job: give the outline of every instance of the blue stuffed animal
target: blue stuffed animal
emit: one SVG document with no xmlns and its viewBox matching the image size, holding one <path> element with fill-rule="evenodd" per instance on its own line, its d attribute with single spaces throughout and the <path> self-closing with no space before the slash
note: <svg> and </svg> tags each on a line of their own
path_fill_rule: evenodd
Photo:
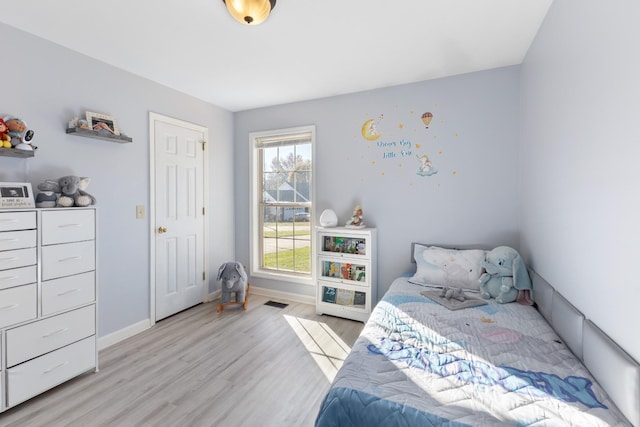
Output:
<svg viewBox="0 0 640 427">
<path fill-rule="evenodd" d="M 246 272 L 242 264 L 236 261 L 224 263 L 220 266 L 217 277 L 217 281 L 221 281 L 221 303 L 224 304 L 231 302 L 231 294 L 235 292 L 236 295 L 235 302 L 241 303 L 245 301 L 248 279 Z"/>
<path fill-rule="evenodd" d="M 482 265 L 485 271 L 479 278 L 480 284 L 481 297 L 485 299 L 493 298 L 499 303 L 508 303 L 518 300 L 520 290 L 526 295 L 522 296 L 523 304 L 528 304 L 528 293 L 531 289 L 532 285 L 524 262 L 517 251 L 510 247 L 504 246 L 500 246 L 488 252 Z"/>
</svg>

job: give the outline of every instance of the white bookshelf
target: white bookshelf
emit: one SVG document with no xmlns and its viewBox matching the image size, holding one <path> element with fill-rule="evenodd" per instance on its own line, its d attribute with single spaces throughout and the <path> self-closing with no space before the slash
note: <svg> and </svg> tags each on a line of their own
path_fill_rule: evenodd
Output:
<svg viewBox="0 0 640 427">
<path fill-rule="evenodd" d="M 334 228 L 316 228 L 316 251 L 315 282 L 317 287 L 316 296 L 316 312 L 365 322 L 371 313 L 372 305 L 376 300 L 377 283 L 376 278 L 377 263 L 376 248 L 376 228 L 358 228 L 336 227 Z"/>
</svg>

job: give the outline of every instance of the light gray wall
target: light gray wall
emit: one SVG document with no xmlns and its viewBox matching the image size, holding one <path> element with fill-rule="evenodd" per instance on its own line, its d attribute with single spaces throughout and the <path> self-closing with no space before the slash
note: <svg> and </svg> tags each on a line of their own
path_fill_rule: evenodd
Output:
<svg viewBox="0 0 640 427">
<path fill-rule="evenodd" d="M 523 230 L 522 253 L 537 271 L 633 356 L 640 361 L 640 341 L 638 337 L 640 289 L 636 275 L 640 258 L 640 204 L 639 181 L 640 139 L 638 129 L 640 110 L 640 61 L 638 54 L 640 3 L 630 0 L 603 3 L 593 0 L 565 0 L 554 2 L 522 66 L 523 98 L 522 131 L 522 150 Z"/>
<path fill-rule="evenodd" d="M 219 264 L 234 257 L 234 226 L 233 207 L 228 202 L 233 195 L 233 137 L 233 116 L 230 112 L 125 72 L 0 23 L 0 38 L 3 42 L 2 91 L 0 98 L 0 115 L 10 114 L 23 118 L 35 133 L 33 144 L 39 147 L 34 158 L 24 159 L 0 157 L 0 181 L 30 181 L 34 187 L 43 180 L 71 174 L 90 177 L 92 181 L 88 189 L 98 200 L 99 310 L 99 332 L 102 336 L 149 318 L 149 217 L 135 219 L 135 205 L 143 205 L 149 213 L 149 111 L 155 112 L 209 127 L 210 201 L 210 289 L 216 289 L 215 277 Z M 110 114 L 116 117 L 123 131 L 133 139 L 133 144 L 121 144 L 66 135 L 65 130 L 68 119 L 81 115 L 86 110 Z"/>
<path fill-rule="evenodd" d="M 356 203 L 363 205 L 365 224 L 378 227 L 379 280 L 378 295 L 382 295 L 396 276 L 416 270 L 410 262 L 410 243 L 416 241 L 437 244 L 494 247 L 502 244 L 518 247 L 520 198 L 517 186 L 517 173 L 520 70 L 518 66 L 347 95 L 235 113 L 236 172 L 237 258 L 249 261 L 249 181 L 250 155 L 249 132 L 313 124 L 317 126 L 315 175 L 317 192 L 315 222 L 323 209 L 333 208 L 342 224 L 349 218 Z M 313 290 L 288 283 L 252 278 L 252 284 L 274 290 L 312 295 Z M 366 141 L 360 132 L 366 119 L 374 119 L 382 135 L 378 141 Z M 428 154 L 439 173 L 431 176 L 419 176 L 417 155 Z M 428 111 L 435 115 L 428 131 L 421 120 L 421 114 Z M 396 147 L 380 148 L 378 142 L 396 142 Z M 398 144 L 403 140 L 411 142 L 411 149 L 401 148 Z M 402 156 L 402 149 L 412 154 Z M 385 153 L 397 156 L 384 158 Z"/>
</svg>

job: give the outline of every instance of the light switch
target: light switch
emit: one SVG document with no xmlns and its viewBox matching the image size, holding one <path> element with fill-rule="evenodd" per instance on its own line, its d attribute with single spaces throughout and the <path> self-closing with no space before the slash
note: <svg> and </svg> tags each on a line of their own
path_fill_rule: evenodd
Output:
<svg viewBox="0 0 640 427">
<path fill-rule="evenodd" d="M 137 205 L 136 208 L 136 218 L 139 219 L 144 218 L 145 214 L 144 209 L 144 205 Z"/>
</svg>

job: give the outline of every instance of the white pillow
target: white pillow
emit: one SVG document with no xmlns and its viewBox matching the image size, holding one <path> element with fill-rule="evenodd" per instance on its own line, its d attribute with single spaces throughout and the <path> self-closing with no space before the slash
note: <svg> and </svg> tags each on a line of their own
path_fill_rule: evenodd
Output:
<svg viewBox="0 0 640 427">
<path fill-rule="evenodd" d="M 475 290 L 480 290 L 479 278 L 482 270 L 481 265 L 485 258 L 485 251 L 477 249 L 461 250 L 443 248 L 432 246 L 425 246 L 416 244 L 414 250 L 414 256 L 417 266 L 416 274 L 408 281 L 416 284 L 425 285 L 433 285 Z"/>
</svg>

